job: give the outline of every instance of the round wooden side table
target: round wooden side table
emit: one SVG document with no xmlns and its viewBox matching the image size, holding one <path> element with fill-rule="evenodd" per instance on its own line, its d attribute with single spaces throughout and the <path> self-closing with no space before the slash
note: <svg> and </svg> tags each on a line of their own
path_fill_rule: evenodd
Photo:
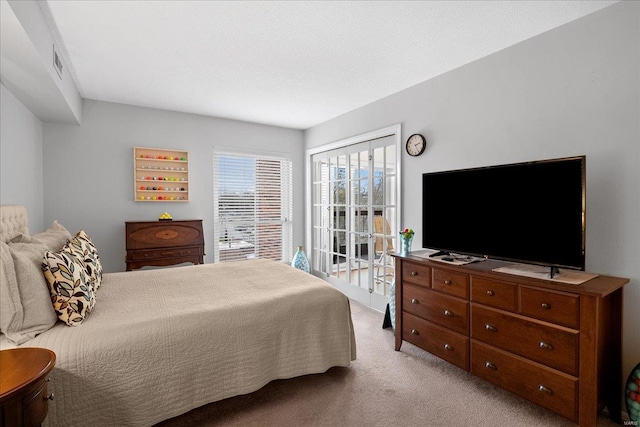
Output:
<svg viewBox="0 0 640 427">
<path fill-rule="evenodd" d="M 49 380 L 48 376 L 55 364 L 56 356 L 53 351 L 43 348 L 18 348 L 0 351 L 0 427 L 18 426 L 31 427 L 40 425 L 48 413 L 48 401 L 53 399 L 53 393 L 49 393 L 47 385 Z"/>
</svg>

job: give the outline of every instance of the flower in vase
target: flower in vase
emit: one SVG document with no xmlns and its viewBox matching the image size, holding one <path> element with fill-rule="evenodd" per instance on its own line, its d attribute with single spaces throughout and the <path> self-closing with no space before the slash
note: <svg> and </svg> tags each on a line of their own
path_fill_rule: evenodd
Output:
<svg viewBox="0 0 640 427">
<path fill-rule="evenodd" d="M 408 239 L 413 237 L 415 233 L 413 229 L 409 228 L 405 228 L 404 230 L 400 231 L 400 235 L 405 238 Z"/>
</svg>

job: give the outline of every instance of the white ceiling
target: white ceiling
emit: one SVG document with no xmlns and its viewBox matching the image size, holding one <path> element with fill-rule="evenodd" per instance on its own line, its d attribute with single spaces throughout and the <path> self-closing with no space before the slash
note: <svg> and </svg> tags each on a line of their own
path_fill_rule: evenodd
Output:
<svg viewBox="0 0 640 427">
<path fill-rule="evenodd" d="M 608 6 L 616 1 L 229 1 L 51 1 L 41 4 L 64 48 L 63 54 L 82 96 L 86 98 L 304 129 L 320 123 Z"/>
</svg>

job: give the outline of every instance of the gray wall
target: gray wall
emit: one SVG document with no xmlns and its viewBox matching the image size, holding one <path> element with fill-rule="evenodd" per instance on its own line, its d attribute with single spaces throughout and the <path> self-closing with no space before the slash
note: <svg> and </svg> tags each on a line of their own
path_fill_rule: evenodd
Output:
<svg viewBox="0 0 640 427">
<path fill-rule="evenodd" d="M 0 204 L 14 204 L 26 206 L 28 211 L 30 231 L 34 233 L 42 231 L 43 227 L 43 131 L 41 121 L 18 100 L 4 85 L 0 84 Z"/>
<path fill-rule="evenodd" d="M 404 153 L 402 169 L 403 192 L 402 197 L 403 226 L 419 228 L 421 223 L 421 174 L 425 172 L 579 155 L 587 156 L 587 271 L 631 278 L 624 290 L 623 371 L 626 375 L 640 360 L 640 316 L 637 309 L 640 304 L 640 49 L 639 44 L 640 2 L 621 2 L 590 15 L 307 130 L 305 136 L 307 149 L 397 123 L 402 123 L 403 140 L 412 133 L 423 133 L 428 139 L 428 148 L 421 157 L 411 158 Z M 413 246 L 422 246 L 419 229 Z"/>
<path fill-rule="evenodd" d="M 125 247 L 124 221 L 154 220 L 166 210 L 176 219 L 204 219 L 206 262 L 213 262 L 213 171 L 213 145 L 290 153 L 293 159 L 294 179 L 294 245 L 301 244 L 303 237 L 304 203 L 303 198 L 304 144 L 302 131 L 134 106 L 89 100 L 84 100 L 82 125 L 44 124 L 44 209 L 46 222 L 57 219 L 73 233 L 82 228 L 87 232 L 97 246 L 107 272 L 124 271 Z M 184 203 L 134 202 L 133 197 L 133 146 L 189 150 L 190 168 L 190 202 Z"/>
</svg>

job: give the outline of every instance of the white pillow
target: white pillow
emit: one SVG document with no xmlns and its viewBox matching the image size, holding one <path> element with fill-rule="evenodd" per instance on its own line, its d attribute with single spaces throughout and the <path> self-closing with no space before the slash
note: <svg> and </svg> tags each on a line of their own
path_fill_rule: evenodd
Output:
<svg viewBox="0 0 640 427">
<path fill-rule="evenodd" d="M 56 221 L 58 220 L 54 220 L 52 224 L 46 231 L 36 234 L 32 237 L 45 241 L 47 245 L 48 250 L 52 251 L 56 251 L 61 249 L 72 237 L 71 233 L 63 226 Z"/>
<path fill-rule="evenodd" d="M 57 317 L 52 306 L 47 283 L 42 272 L 42 263 L 43 255 L 47 250 L 47 246 L 41 242 L 24 243 L 18 242 L 10 242 L 7 246 L 12 259 L 17 286 L 11 283 L 12 278 L 9 271 L 8 289 L 12 303 L 16 306 L 21 306 L 22 316 L 18 315 L 20 310 L 14 307 L 14 311 L 6 317 L 11 317 L 11 321 L 6 324 L 6 331 L 4 324 L 2 331 L 9 339 L 17 344 L 21 344 L 33 338 L 37 335 L 51 328 L 57 322 Z M 19 298 L 16 302 L 15 293 L 16 286 L 19 294 Z"/>
<path fill-rule="evenodd" d="M 12 255 L 6 242 L 0 242 L 0 332 L 7 334 L 12 332 L 16 329 L 16 325 L 21 325 L 23 320 L 23 313 L 22 309 Z"/>
<path fill-rule="evenodd" d="M 46 245 L 48 251 L 59 251 L 72 237 L 69 231 L 63 226 L 56 221 L 54 221 L 50 227 L 45 231 L 36 234 L 32 236 L 23 234 L 19 234 L 15 237 L 11 239 L 12 243 L 18 242 L 25 243 L 40 242 Z"/>
</svg>

